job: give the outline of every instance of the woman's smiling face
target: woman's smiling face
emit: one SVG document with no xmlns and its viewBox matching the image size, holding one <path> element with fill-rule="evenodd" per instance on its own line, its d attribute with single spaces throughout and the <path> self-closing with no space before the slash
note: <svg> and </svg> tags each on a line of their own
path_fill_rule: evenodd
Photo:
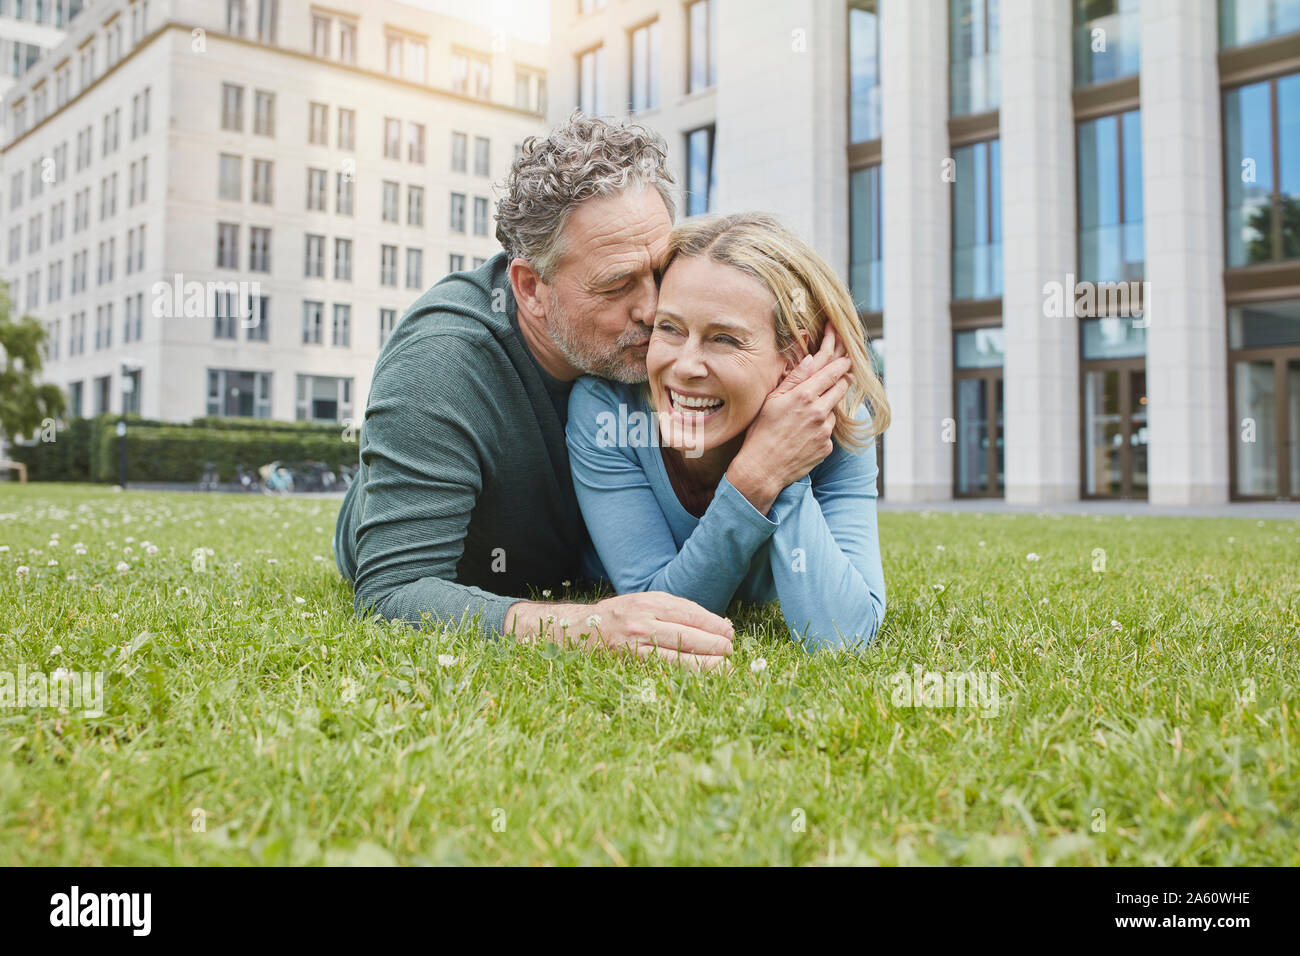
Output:
<svg viewBox="0 0 1300 956">
<path fill-rule="evenodd" d="M 760 280 L 730 265 L 718 263 L 703 257 L 676 258 L 662 278 L 655 321 L 647 356 L 647 372 L 656 410 L 667 412 L 692 435 L 692 444 L 702 451 L 718 447 L 742 434 L 757 416 L 769 392 L 775 387 L 788 365 L 777 346 L 774 319 L 775 298 Z"/>
</svg>

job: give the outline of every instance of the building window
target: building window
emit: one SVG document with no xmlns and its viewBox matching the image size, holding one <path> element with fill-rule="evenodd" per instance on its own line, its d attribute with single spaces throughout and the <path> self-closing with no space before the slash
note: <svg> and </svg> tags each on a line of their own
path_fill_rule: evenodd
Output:
<svg viewBox="0 0 1300 956">
<path fill-rule="evenodd" d="M 339 422 L 352 417 L 352 378 L 303 375 L 297 375 L 297 421 Z"/>
<path fill-rule="evenodd" d="M 401 120 L 386 117 L 384 124 L 384 157 L 389 159 L 400 160 L 401 156 Z"/>
<path fill-rule="evenodd" d="M 955 495 L 960 496 L 998 496 L 1004 491 L 1003 330 L 999 327 L 957 331 L 953 337 L 954 359 L 955 446 Z"/>
<path fill-rule="evenodd" d="M 686 199 L 687 216 L 692 216 L 708 212 L 712 209 L 715 184 L 713 156 L 714 152 L 714 127 L 710 125 L 686 133 L 687 156 Z"/>
<path fill-rule="evenodd" d="M 246 26 L 246 0 L 227 0 L 227 6 L 226 29 L 229 34 L 239 37 L 244 37 Z"/>
<path fill-rule="evenodd" d="M 427 83 L 427 47 L 424 42 L 408 39 L 406 50 L 406 79 L 416 83 L 423 84 Z"/>
<path fill-rule="evenodd" d="M 1074 82 L 1077 87 L 1089 86 L 1137 74 L 1139 70 L 1140 39 L 1141 27 L 1138 0 L 1074 0 Z"/>
<path fill-rule="evenodd" d="M 381 286 L 397 287 L 397 245 L 381 245 L 381 259 L 380 282 Z"/>
<path fill-rule="evenodd" d="M 309 104 L 309 143 L 317 145 L 328 146 L 328 105 L 319 103 L 313 102 Z"/>
<path fill-rule="evenodd" d="M 634 112 L 657 108 L 659 104 L 659 24 L 657 20 L 631 31 L 631 48 L 630 109 Z"/>
<path fill-rule="evenodd" d="M 216 291 L 214 295 L 214 305 L 213 309 L 214 321 L 213 338 L 233 340 L 237 338 L 236 321 L 238 317 L 237 302 L 237 291 Z"/>
<path fill-rule="evenodd" d="M 450 231 L 464 234 L 466 230 L 466 198 L 464 194 L 452 193 L 450 204 Z"/>
<path fill-rule="evenodd" d="M 425 125 L 412 122 L 408 124 L 408 160 L 413 163 L 425 164 Z"/>
<path fill-rule="evenodd" d="M 957 300 L 994 298 L 1002 294 L 1000 162 L 1000 141 L 996 139 L 959 148 L 954 151 L 956 178 L 953 189 L 952 299 Z"/>
<path fill-rule="evenodd" d="M 326 211 L 326 192 L 327 186 L 326 171 L 323 169 L 309 168 L 307 182 L 307 210 L 312 211 Z"/>
<path fill-rule="evenodd" d="M 208 369 L 207 415 L 214 417 L 240 417 L 271 418 L 271 373 L 221 369 Z"/>
<path fill-rule="evenodd" d="M 467 172 L 467 135 L 459 132 L 453 132 L 451 138 L 451 168 L 453 172 Z"/>
<path fill-rule="evenodd" d="M 253 159 L 252 165 L 251 202 L 270 205 L 273 201 L 273 165 L 272 161 Z"/>
<path fill-rule="evenodd" d="M 306 234 L 305 242 L 304 277 L 323 278 L 324 274 L 323 262 L 325 237 L 322 235 Z"/>
<path fill-rule="evenodd" d="M 1232 423 L 1254 423 L 1254 440 L 1233 442 L 1233 496 L 1243 497 L 1300 499 L 1300 299 L 1284 299 L 1244 304 L 1230 308 L 1227 315 L 1230 380 L 1229 397 Z"/>
<path fill-rule="evenodd" d="M 330 54 L 330 43 L 332 22 L 330 18 L 318 15 L 312 15 L 312 52 L 315 57 L 328 58 Z"/>
<path fill-rule="evenodd" d="M 222 153 L 219 158 L 219 198 L 225 200 L 240 201 L 242 197 L 242 186 L 241 182 L 242 158 L 236 155 Z"/>
<path fill-rule="evenodd" d="M 515 104 L 518 108 L 540 113 L 544 113 L 546 109 L 546 82 L 545 75 L 532 70 L 517 69 L 515 74 L 516 86 Z"/>
<path fill-rule="evenodd" d="M 339 58 L 340 62 L 351 65 L 356 65 L 357 41 L 357 27 L 355 23 L 340 21 L 339 28 Z"/>
<path fill-rule="evenodd" d="M 406 251 L 406 287 L 412 289 L 419 289 L 423 287 L 422 280 L 422 250 L 409 247 Z"/>
<path fill-rule="evenodd" d="M 238 242 L 239 228 L 238 224 L 218 223 L 217 268 L 238 269 Z"/>
<path fill-rule="evenodd" d="M 258 0 L 257 38 L 261 43 L 274 45 L 276 42 L 278 22 L 278 0 Z"/>
<path fill-rule="evenodd" d="M 851 171 L 850 178 L 850 289 L 860 312 L 877 313 L 883 309 L 881 167 L 877 165 Z"/>
<path fill-rule="evenodd" d="M 257 90 L 255 96 L 254 134 L 270 137 L 275 137 L 275 94 L 267 91 Z"/>
<path fill-rule="evenodd" d="M 355 110 L 339 108 L 338 113 L 338 148 L 349 151 L 355 151 Z"/>
<path fill-rule="evenodd" d="M 475 235 L 482 236 L 488 235 L 489 212 L 489 200 L 485 197 L 475 197 L 473 209 L 473 230 Z"/>
<path fill-rule="evenodd" d="M 332 338 L 332 345 L 338 347 L 350 347 L 350 323 L 351 307 L 347 304 L 334 304 L 333 309 Z"/>
<path fill-rule="evenodd" d="M 381 220 L 387 222 L 399 222 L 399 193 L 400 187 L 397 182 L 386 181 L 382 182 L 382 197 Z"/>
<path fill-rule="evenodd" d="M 402 37 L 390 34 L 386 36 L 386 70 L 390 76 L 402 77 L 402 62 L 403 42 Z"/>
<path fill-rule="evenodd" d="M 243 131 L 243 114 L 242 107 L 243 87 L 230 84 L 222 84 L 222 129 L 239 132 Z"/>
<path fill-rule="evenodd" d="M 265 295 L 255 296 L 250 295 L 247 304 L 247 318 L 246 341 L 254 341 L 267 342 L 269 338 L 269 297 Z"/>
<path fill-rule="evenodd" d="M 395 327 L 397 319 L 395 309 L 379 309 L 379 347 L 382 349 L 390 338 Z"/>
<path fill-rule="evenodd" d="M 334 276 L 335 280 L 352 281 L 352 239 L 335 238 Z"/>
<path fill-rule="evenodd" d="M 482 55 L 464 52 L 453 52 L 451 59 L 451 70 L 452 88 L 454 92 L 483 99 L 491 98 L 491 69 L 490 60 Z"/>
<path fill-rule="evenodd" d="M 578 109 L 588 116 L 599 116 L 604 114 L 604 97 L 603 93 L 604 59 L 603 45 L 578 55 Z"/>
<path fill-rule="evenodd" d="M 881 134 L 880 38 L 879 15 L 876 0 L 854 0 L 849 9 L 850 111 L 850 142 L 863 142 L 879 139 Z"/>
<path fill-rule="evenodd" d="M 716 86 L 716 42 L 717 38 L 716 21 L 716 4 L 711 0 L 697 0 L 688 6 L 688 55 L 689 63 L 687 92 L 692 93 Z"/>
<path fill-rule="evenodd" d="M 1226 257 L 1229 267 L 1300 258 L 1300 144 L 1300 72 L 1224 91 L 1223 110 L 1226 187 L 1225 198 Z"/>
<path fill-rule="evenodd" d="M 424 188 L 419 186 L 408 186 L 407 221 L 408 226 L 424 227 Z"/>
<path fill-rule="evenodd" d="M 302 339 L 302 344 L 323 344 L 323 317 L 324 303 L 317 301 L 304 301 Z"/>
<path fill-rule="evenodd" d="M 1300 0 L 1219 0 L 1219 24 L 1220 48 L 1228 48 L 1255 43 L 1274 36 L 1300 31 Z"/>
<path fill-rule="evenodd" d="M 1144 237 L 1142 195 L 1143 189 L 1140 114 L 1136 110 L 1079 123 L 1077 131 L 1078 172 L 1079 278 L 1086 281 L 1105 282 L 1140 280 L 1144 275 Z"/>
<path fill-rule="evenodd" d="M 336 176 L 336 212 L 341 215 L 354 216 L 354 181 L 350 173 L 338 172 Z"/>
<path fill-rule="evenodd" d="M 950 93 L 951 115 L 958 116 L 982 113 L 997 109 L 1000 103 L 999 32 L 999 0 L 950 0 Z"/>
<path fill-rule="evenodd" d="M 451 273 L 461 272 L 464 268 L 464 255 L 453 253 L 449 255 L 449 264 L 448 271 Z"/>
<path fill-rule="evenodd" d="M 249 271 L 270 273 L 270 229 L 262 227 L 250 227 L 250 244 Z"/>
</svg>

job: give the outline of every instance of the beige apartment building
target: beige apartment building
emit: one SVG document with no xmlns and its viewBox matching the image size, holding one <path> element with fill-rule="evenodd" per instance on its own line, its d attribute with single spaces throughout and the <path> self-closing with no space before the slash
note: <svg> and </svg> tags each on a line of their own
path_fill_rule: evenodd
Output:
<svg viewBox="0 0 1300 956">
<path fill-rule="evenodd" d="M 547 49 L 507 34 L 394 0 L 332 0 L 326 5 L 280 0 L 91 0 L 62 20 L 62 40 L 22 67 L 4 97 L 0 168 L 0 273 L 20 311 L 41 318 L 50 333 L 45 377 L 66 389 L 72 414 L 137 411 L 147 417 L 182 421 L 207 414 L 343 422 L 361 415 L 375 358 L 394 325 L 419 294 L 448 272 L 473 267 L 497 251 L 492 220 L 493 184 L 503 179 L 521 141 L 544 128 Z"/>
</svg>

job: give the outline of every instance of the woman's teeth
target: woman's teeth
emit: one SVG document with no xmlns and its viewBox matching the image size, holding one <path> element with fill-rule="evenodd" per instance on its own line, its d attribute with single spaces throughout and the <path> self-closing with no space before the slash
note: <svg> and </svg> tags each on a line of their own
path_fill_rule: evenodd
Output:
<svg viewBox="0 0 1300 956">
<path fill-rule="evenodd" d="M 680 412 L 696 415 L 708 414 L 719 408 L 724 404 L 723 400 L 714 398 L 701 398 L 684 396 L 668 390 L 673 407 Z"/>
</svg>

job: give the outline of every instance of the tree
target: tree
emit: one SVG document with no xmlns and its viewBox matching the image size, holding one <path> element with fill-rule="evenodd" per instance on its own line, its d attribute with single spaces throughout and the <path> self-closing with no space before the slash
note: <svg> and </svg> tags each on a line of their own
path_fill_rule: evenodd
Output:
<svg viewBox="0 0 1300 956">
<path fill-rule="evenodd" d="M 8 284 L 0 281 L 0 399 L 0 438 L 6 437 L 10 439 L 35 433 L 46 420 L 57 419 L 65 411 L 65 401 L 62 391 L 54 384 L 38 384 L 37 380 L 43 368 L 43 348 L 47 332 L 38 320 L 29 316 L 12 319 Z"/>
</svg>

